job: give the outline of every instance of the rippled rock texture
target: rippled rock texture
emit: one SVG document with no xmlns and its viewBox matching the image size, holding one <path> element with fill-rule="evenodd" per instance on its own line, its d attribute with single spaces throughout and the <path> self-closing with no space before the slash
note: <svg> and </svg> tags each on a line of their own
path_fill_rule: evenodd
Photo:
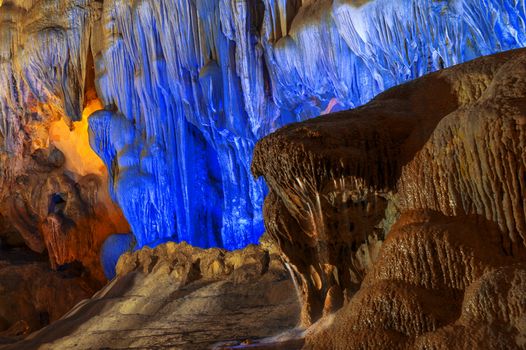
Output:
<svg viewBox="0 0 526 350">
<path fill-rule="evenodd" d="M 526 292 L 526 265 L 523 260 L 507 255 L 501 245 L 502 235 L 495 224 L 474 216 L 446 216 L 438 212 L 416 211 L 404 213 L 391 230 L 374 265 L 363 281 L 360 289 L 343 309 L 314 326 L 307 337 L 306 349 L 524 349 L 526 331 L 523 322 L 526 311 L 524 296 Z"/>
<path fill-rule="evenodd" d="M 344 305 L 339 312 L 317 324 L 308 339 L 307 349 L 375 349 L 524 348 L 525 329 L 521 320 L 526 316 L 524 273 L 525 264 L 526 116 L 526 51 L 520 50 L 483 58 L 435 73 L 386 91 L 361 108 L 318 118 L 286 127 L 262 140 L 256 147 L 253 170 L 256 175 L 263 175 L 271 190 L 264 205 L 267 232 L 295 273 L 302 290 L 303 323 L 308 325 Z"/>
<path fill-rule="evenodd" d="M 123 255 L 119 261 L 116 278 L 92 298 L 79 304 L 60 320 L 24 340 L 1 349 L 104 349 L 208 349 L 215 343 L 235 345 L 246 340 L 276 335 L 296 325 L 300 310 L 295 289 L 284 266 L 277 256 L 256 246 L 249 246 L 243 250 L 228 252 L 218 249 L 203 250 L 184 244 L 166 243 L 153 249 L 145 248 L 136 252 Z"/>
<path fill-rule="evenodd" d="M 203 247 L 217 246 L 232 249 L 256 242 L 263 232 L 262 203 L 266 188 L 262 180 L 252 179 L 249 166 L 255 142 L 281 126 L 331 112 L 361 106 L 382 91 L 413 78 L 477 57 L 526 45 L 524 2 L 488 0 L 433 1 L 267 0 L 260 1 L 198 0 L 1 0 L 0 7 L 0 159 L 2 174 L 0 186 L 2 245 L 27 247 L 48 256 L 52 269 L 77 261 L 95 278 L 103 279 L 98 257 L 102 242 L 111 234 L 129 232 L 123 216 L 129 221 L 135 242 L 111 237 L 105 266 L 110 273 L 122 247 L 155 245 L 167 241 L 184 241 Z M 256 150 L 253 171 L 264 176 L 270 188 L 265 207 L 268 234 L 280 248 L 300 286 L 303 302 L 302 322 L 305 326 L 349 303 L 382 254 L 381 243 L 398 217 L 411 210 L 429 210 L 452 218 L 474 215 L 498 226 L 503 254 L 520 261 L 524 248 L 524 192 L 522 54 L 516 52 L 471 63 L 383 93 L 365 107 L 287 128 L 261 142 Z"/>
</svg>

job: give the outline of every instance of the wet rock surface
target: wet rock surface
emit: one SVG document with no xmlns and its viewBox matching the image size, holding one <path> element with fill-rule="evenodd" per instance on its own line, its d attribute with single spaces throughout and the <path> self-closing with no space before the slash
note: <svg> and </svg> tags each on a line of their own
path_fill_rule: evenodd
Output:
<svg viewBox="0 0 526 350">
<path fill-rule="evenodd" d="M 92 298 L 80 303 L 60 320 L 36 333 L 21 342 L 7 346 L 2 349 L 151 349 L 207 349 L 218 343 L 239 344 L 248 339 L 255 339 L 276 335 L 292 328 L 298 323 L 299 307 L 296 292 L 281 261 L 274 255 L 256 246 L 250 246 L 243 250 L 230 252 L 218 249 L 203 250 L 184 244 L 167 243 L 153 249 L 145 248 L 134 253 L 125 254 L 119 261 L 116 278 Z"/>
</svg>

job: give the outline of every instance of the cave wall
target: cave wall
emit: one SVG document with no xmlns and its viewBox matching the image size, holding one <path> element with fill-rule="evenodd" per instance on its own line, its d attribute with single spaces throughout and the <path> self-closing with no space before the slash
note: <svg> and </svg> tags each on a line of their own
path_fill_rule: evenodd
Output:
<svg viewBox="0 0 526 350">
<path fill-rule="evenodd" d="M 55 269 L 67 264 L 77 262 L 81 263 L 93 279 L 105 281 L 99 259 L 99 249 L 109 234 L 129 231 L 129 226 L 117 205 L 111 201 L 108 190 L 108 174 L 103 162 L 89 146 L 88 117 L 94 111 L 102 108 L 94 86 L 94 71 L 89 44 L 91 23 L 100 10 L 99 4 L 82 1 L 3 1 L 0 5 L 0 53 L 0 87 L 1 145 L 0 210 L 2 223 L 0 250 L 26 246 L 33 251 L 48 255 L 51 267 Z"/>
<path fill-rule="evenodd" d="M 168 240 L 187 241 L 195 245 L 237 248 L 257 241 L 263 231 L 262 204 L 266 189 L 262 180 L 254 180 L 250 173 L 250 161 L 256 141 L 283 125 L 339 110 L 360 106 L 385 89 L 415 77 L 483 55 L 522 46 L 526 41 L 524 27 L 525 11 L 521 2 L 479 1 L 472 0 L 442 1 L 418 0 L 405 2 L 377 1 L 232 1 L 192 0 L 138 1 L 73 1 L 44 0 L 38 1 L 2 1 L 1 8 L 3 41 L 0 79 L 5 87 L 0 98 L 4 157 L 7 173 L 23 167 L 14 155 L 35 133 L 27 135 L 28 126 L 52 119 L 58 114 L 69 123 L 79 119 L 89 91 L 97 97 L 104 108 L 90 116 L 90 143 L 109 171 L 108 185 L 111 198 L 118 203 L 130 225 L 139 247 Z"/>
<path fill-rule="evenodd" d="M 398 3 L 378 1 L 356 9 L 354 2 L 304 1 L 144 1 L 138 2 L 106 1 L 92 41 L 97 70 L 97 84 L 101 98 L 110 108 L 91 117 L 92 145 L 105 161 L 113 175 L 113 194 L 131 224 L 140 246 L 169 239 L 184 240 L 197 245 L 237 248 L 256 241 L 263 231 L 261 209 L 266 186 L 250 177 L 249 165 L 255 141 L 281 126 L 329 112 L 361 105 L 386 88 L 435 70 L 497 51 L 522 46 L 525 40 L 522 32 L 509 28 L 505 22 L 511 20 L 520 28 L 525 10 L 519 5 L 503 7 L 498 2 L 487 2 L 485 7 L 478 2 L 460 1 L 455 3 L 423 1 Z"/>
</svg>

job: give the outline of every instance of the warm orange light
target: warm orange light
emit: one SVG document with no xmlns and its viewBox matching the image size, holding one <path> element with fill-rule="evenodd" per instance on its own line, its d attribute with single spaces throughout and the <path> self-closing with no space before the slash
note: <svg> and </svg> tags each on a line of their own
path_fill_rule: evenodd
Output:
<svg viewBox="0 0 526 350">
<path fill-rule="evenodd" d="M 105 167 L 102 161 L 92 149 L 89 144 L 88 127 L 88 118 L 93 112 L 103 109 L 101 101 L 97 98 L 93 98 L 87 103 L 82 115 L 82 119 L 78 122 L 74 122 L 71 131 L 64 118 L 51 123 L 49 131 L 49 142 L 64 153 L 66 160 L 65 167 L 70 171 L 80 176 L 91 174 L 103 175 L 105 172 Z"/>
</svg>

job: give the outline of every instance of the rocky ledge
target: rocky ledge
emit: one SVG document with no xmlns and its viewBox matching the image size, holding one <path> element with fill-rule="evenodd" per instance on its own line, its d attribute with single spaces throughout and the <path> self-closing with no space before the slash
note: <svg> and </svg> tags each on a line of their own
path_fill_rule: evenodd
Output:
<svg viewBox="0 0 526 350">
<path fill-rule="evenodd" d="M 242 250 L 229 252 L 219 249 L 199 249 L 185 244 L 166 243 L 153 249 L 148 248 L 132 253 L 126 253 L 118 262 L 116 278 L 92 298 L 80 303 L 60 320 L 19 342 L 0 349 L 118 349 L 207 349 L 217 344 L 217 348 L 227 348 L 259 338 L 273 336 L 295 327 L 299 317 L 299 307 L 296 291 L 286 269 L 278 256 L 257 246 L 250 246 Z"/>
</svg>

